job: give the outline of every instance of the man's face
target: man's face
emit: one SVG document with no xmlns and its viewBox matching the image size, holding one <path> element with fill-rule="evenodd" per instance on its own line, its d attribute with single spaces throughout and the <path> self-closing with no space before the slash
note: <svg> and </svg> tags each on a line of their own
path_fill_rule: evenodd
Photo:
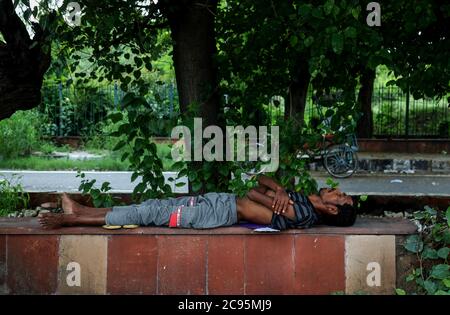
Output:
<svg viewBox="0 0 450 315">
<path fill-rule="evenodd" d="M 341 205 L 348 204 L 353 205 L 353 201 L 352 198 L 344 193 L 339 189 L 324 188 L 322 189 L 321 189 L 319 193 L 322 200 L 325 204 L 337 205 Z"/>
</svg>

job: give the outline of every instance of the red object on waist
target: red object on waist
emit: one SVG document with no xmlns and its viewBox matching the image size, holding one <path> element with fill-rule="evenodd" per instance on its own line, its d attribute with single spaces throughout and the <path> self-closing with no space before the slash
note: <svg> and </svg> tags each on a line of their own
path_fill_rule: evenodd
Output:
<svg viewBox="0 0 450 315">
<path fill-rule="evenodd" d="M 179 227 L 181 222 L 181 210 L 183 206 L 179 206 L 181 207 L 178 207 L 176 211 L 175 211 L 170 215 L 169 222 L 169 227 Z"/>
</svg>

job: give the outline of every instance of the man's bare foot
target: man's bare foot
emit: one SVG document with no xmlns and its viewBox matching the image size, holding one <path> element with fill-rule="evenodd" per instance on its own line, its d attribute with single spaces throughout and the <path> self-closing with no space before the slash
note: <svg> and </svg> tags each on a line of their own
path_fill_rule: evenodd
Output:
<svg viewBox="0 0 450 315">
<path fill-rule="evenodd" d="M 54 229 L 59 228 L 66 225 L 69 225 L 75 215 L 71 214 L 64 214 L 46 213 L 42 213 L 44 214 L 39 214 L 38 219 L 39 224 L 45 229 Z"/>
<path fill-rule="evenodd" d="M 64 214 L 69 214 L 82 215 L 83 213 L 84 206 L 71 199 L 66 193 L 63 193 L 61 200 L 62 208 L 64 212 Z"/>
<path fill-rule="evenodd" d="M 45 229 L 53 229 L 58 228 L 64 226 L 101 226 L 105 224 L 105 215 L 101 213 L 95 216 L 90 216 L 73 214 L 69 214 L 41 213 L 38 217 L 38 221 L 41 226 Z"/>
</svg>

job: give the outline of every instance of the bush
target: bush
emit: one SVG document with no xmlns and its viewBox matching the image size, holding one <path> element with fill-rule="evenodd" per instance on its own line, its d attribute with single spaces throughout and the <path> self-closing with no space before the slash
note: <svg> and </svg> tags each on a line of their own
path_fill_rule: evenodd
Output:
<svg viewBox="0 0 450 315">
<path fill-rule="evenodd" d="M 108 119 L 107 121 L 101 122 L 96 125 L 96 130 L 90 134 L 84 134 L 82 138 L 83 138 L 84 145 L 83 145 L 85 149 L 93 149 L 113 151 L 114 147 L 122 140 L 124 140 L 127 138 L 125 136 L 121 137 L 111 137 L 110 134 L 118 129 L 119 124 L 111 122 L 112 121 Z"/>
<path fill-rule="evenodd" d="M 419 267 L 413 270 L 411 274 L 407 276 L 406 281 L 410 282 L 414 280 L 417 292 L 412 293 L 435 295 L 450 295 L 450 267 L 449 263 L 450 243 L 450 206 L 446 212 L 438 211 L 432 208 L 426 206 L 424 211 L 419 211 L 414 213 L 414 219 L 419 229 L 418 233 L 408 237 L 404 245 L 405 249 L 416 254 Z M 406 291 L 397 288 L 397 294 L 406 294 Z"/>
<path fill-rule="evenodd" d="M 29 195 L 23 191 L 22 186 L 18 182 L 18 178 L 14 176 L 11 181 L 5 178 L 0 178 L 0 216 L 6 216 L 9 214 L 24 208 L 28 207 L 29 201 Z"/>
<path fill-rule="evenodd" d="M 39 121 L 40 121 L 38 112 L 34 110 L 27 111 L 18 111 L 10 118 L 0 121 L 0 156 L 3 158 L 14 158 L 20 156 L 26 156 L 39 146 L 40 140 L 40 128 Z"/>
</svg>

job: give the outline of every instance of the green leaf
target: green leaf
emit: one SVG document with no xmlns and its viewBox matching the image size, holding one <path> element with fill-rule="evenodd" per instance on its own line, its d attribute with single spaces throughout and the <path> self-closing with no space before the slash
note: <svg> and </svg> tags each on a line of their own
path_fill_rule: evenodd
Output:
<svg viewBox="0 0 450 315">
<path fill-rule="evenodd" d="M 191 181 L 195 181 L 196 180 L 198 176 L 197 172 L 190 172 L 188 175 L 188 179 Z"/>
<path fill-rule="evenodd" d="M 428 293 L 429 294 L 433 294 L 435 293 L 437 288 L 436 283 L 430 280 L 426 280 L 425 282 L 424 280 L 423 286 Z"/>
<path fill-rule="evenodd" d="M 362 195 L 358 198 L 362 201 L 366 201 L 368 197 L 367 195 Z"/>
<path fill-rule="evenodd" d="M 146 186 L 147 186 L 145 182 L 142 182 L 138 184 L 134 189 L 134 193 L 143 192 L 145 190 Z"/>
<path fill-rule="evenodd" d="M 116 112 L 112 113 L 108 115 L 108 119 L 112 119 L 110 120 L 114 123 L 116 123 L 122 120 L 123 118 L 123 114 L 120 112 Z"/>
<path fill-rule="evenodd" d="M 182 187 L 186 185 L 186 183 L 184 182 L 179 182 L 174 185 L 177 187 Z"/>
<path fill-rule="evenodd" d="M 90 193 L 94 200 L 97 199 L 98 199 L 98 198 L 100 194 L 98 190 L 94 189 L 90 191 Z"/>
<path fill-rule="evenodd" d="M 137 67 L 141 67 L 143 63 L 142 59 L 136 56 L 135 58 L 134 56 L 134 61 Z"/>
<path fill-rule="evenodd" d="M 450 288 L 450 278 L 447 278 L 443 280 L 443 284 L 448 288 Z"/>
<path fill-rule="evenodd" d="M 326 180 L 326 184 L 332 188 L 333 189 L 339 186 L 339 183 L 334 181 L 332 178 L 328 177 Z"/>
<path fill-rule="evenodd" d="M 177 161 L 179 162 L 174 162 L 176 163 L 172 164 L 172 169 L 179 169 L 183 167 L 184 167 L 185 162 L 183 161 Z"/>
<path fill-rule="evenodd" d="M 194 182 L 192 185 L 192 190 L 195 192 L 199 191 L 202 187 L 202 183 L 200 182 Z"/>
<path fill-rule="evenodd" d="M 359 10 L 357 8 L 353 8 L 351 11 L 352 16 L 356 19 L 360 18 L 359 17 Z"/>
<path fill-rule="evenodd" d="M 397 295 L 406 295 L 406 294 L 405 290 L 398 288 L 396 288 L 395 291 Z"/>
<path fill-rule="evenodd" d="M 340 33 L 333 33 L 331 39 L 331 43 L 333 51 L 337 54 L 341 54 L 343 50 L 344 44 L 344 38 L 342 34 Z"/>
<path fill-rule="evenodd" d="M 443 239 L 445 243 L 445 244 L 449 245 L 450 243 L 450 230 L 448 229 L 445 231 L 444 232 Z"/>
<path fill-rule="evenodd" d="M 356 38 L 357 32 L 355 28 L 353 27 L 347 27 L 344 32 L 345 36 L 349 38 Z"/>
<path fill-rule="evenodd" d="M 120 149 L 126 145 L 127 144 L 126 141 L 122 140 L 118 142 L 113 149 L 113 151 L 116 151 Z"/>
<path fill-rule="evenodd" d="M 111 189 L 110 184 L 109 182 L 104 182 L 101 187 L 102 192 L 103 191 L 107 191 Z"/>
<path fill-rule="evenodd" d="M 437 252 L 437 256 L 438 256 L 443 259 L 447 259 L 448 256 L 450 252 L 450 248 L 446 247 L 444 247 L 440 249 Z"/>
<path fill-rule="evenodd" d="M 131 177 L 131 182 L 133 182 L 138 178 L 139 174 L 136 172 L 134 172 Z"/>
<path fill-rule="evenodd" d="M 438 212 L 434 209 L 428 206 L 425 206 L 424 208 L 428 214 L 432 215 L 430 216 L 435 216 L 437 213 Z"/>
<path fill-rule="evenodd" d="M 419 235 L 412 235 L 408 237 L 404 245 L 405 249 L 406 249 L 411 252 L 416 253 L 421 252 L 423 249 L 423 242 L 420 237 Z"/>
<path fill-rule="evenodd" d="M 136 98 L 134 94 L 135 93 L 127 93 L 123 98 L 121 104 L 121 105 L 125 107 L 129 105 L 133 102 L 134 102 Z"/>
<path fill-rule="evenodd" d="M 415 278 L 414 274 L 409 274 L 406 278 L 406 282 L 409 282 L 414 280 Z"/>
<path fill-rule="evenodd" d="M 121 160 L 123 162 L 129 157 L 130 153 L 128 152 L 126 152 L 122 155 Z"/>
<path fill-rule="evenodd" d="M 180 170 L 178 174 L 178 178 L 180 178 L 184 176 L 187 176 L 188 175 L 188 171 L 185 167 L 184 169 Z"/>
<path fill-rule="evenodd" d="M 438 259 L 438 254 L 436 250 L 434 249 L 428 248 L 430 247 L 425 247 L 423 251 L 422 256 L 425 259 Z"/>
<path fill-rule="evenodd" d="M 312 36 L 308 36 L 305 40 L 304 43 L 305 47 L 307 47 L 311 46 L 314 41 L 314 38 Z"/>
<path fill-rule="evenodd" d="M 450 292 L 442 290 L 439 290 L 435 292 L 435 295 L 450 295 Z"/>
<path fill-rule="evenodd" d="M 442 280 L 448 278 L 446 277 L 450 277 L 449 265 L 445 264 L 440 264 L 432 267 L 432 272 L 431 270 L 430 276 L 436 279 L 438 279 Z"/>
<path fill-rule="evenodd" d="M 334 0 L 327 0 L 325 4 L 324 5 L 324 11 L 326 15 L 328 15 L 332 12 L 334 5 Z"/>
<path fill-rule="evenodd" d="M 298 42 L 298 37 L 296 35 L 292 35 L 290 38 L 290 43 L 292 47 L 296 47 L 296 46 Z"/>
<path fill-rule="evenodd" d="M 229 172 L 228 168 L 224 167 L 220 167 L 219 169 L 219 173 L 224 176 L 228 176 L 229 173 L 228 170 Z"/>
<path fill-rule="evenodd" d="M 136 72 L 135 70 L 133 74 L 135 78 L 137 81 L 141 76 L 141 71 L 140 70 L 136 70 Z"/>
</svg>

